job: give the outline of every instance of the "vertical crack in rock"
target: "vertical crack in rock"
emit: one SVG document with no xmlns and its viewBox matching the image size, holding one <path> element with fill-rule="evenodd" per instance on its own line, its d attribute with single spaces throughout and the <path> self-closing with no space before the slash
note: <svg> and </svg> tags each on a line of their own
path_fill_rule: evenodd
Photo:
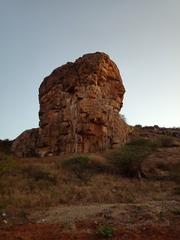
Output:
<svg viewBox="0 0 180 240">
<path fill-rule="evenodd" d="M 34 156 L 57 155 L 63 153 L 70 153 L 77 152 L 81 153 L 101 151 L 119 146 L 126 142 L 129 133 L 131 128 L 121 119 L 119 113 L 123 104 L 123 96 L 125 91 L 119 71 L 114 62 L 110 60 L 109 56 L 104 53 L 97 52 L 82 56 L 73 63 L 68 63 L 54 70 L 41 84 L 39 90 L 39 101 L 40 105 L 39 118 L 39 129 L 34 129 L 26 131 L 19 136 L 14 142 L 12 148 L 16 155 L 23 157 L 26 156 Z"/>
</svg>

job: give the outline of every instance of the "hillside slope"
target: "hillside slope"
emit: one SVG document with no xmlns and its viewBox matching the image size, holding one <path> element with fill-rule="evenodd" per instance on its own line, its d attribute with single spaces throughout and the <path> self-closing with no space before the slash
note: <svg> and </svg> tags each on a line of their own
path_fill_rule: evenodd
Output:
<svg viewBox="0 0 180 240">
<path fill-rule="evenodd" d="M 28 240 L 33 239 L 100 239 L 105 235 L 112 235 L 111 239 L 178 239 L 180 232 L 179 224 L 180 220 L 180 144 L 179 129 L 162 129 L 155 127 L 136 127 L 129 142 L 123 148 L 101 153 L 85 155 L 67 155 L 54 157 L 36 158 L 17 158 L 9 153 L 9 144 L 0 141 L 0 239 L 24 239 Z"/>
</svg>

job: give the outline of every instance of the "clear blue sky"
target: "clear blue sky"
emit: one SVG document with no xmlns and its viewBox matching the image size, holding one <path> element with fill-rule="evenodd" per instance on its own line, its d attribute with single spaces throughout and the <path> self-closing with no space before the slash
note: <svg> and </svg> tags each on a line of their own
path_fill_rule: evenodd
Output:
<svg viewBox="0 0 180 240">
<path fill-rule="evenodd" d="M 180 13 L 180 0 L 0 0 L 0 117 L 0 139 L 13 139 L 23 131 L 38 126 L 38 112 L 39 108 L 38 97 L 38 88 L 44 77 L 50 74 L 53 69 L 69 61 L 73 61 L 82 55 L 88 52 L 102 51 L 108 53 L 118 66 L 122 75 L 126 91 L 122 112 L 126 117 L 129 124 L 153 125 L 157 124 L 161 126 L 180 126 Z"/>
</svg>

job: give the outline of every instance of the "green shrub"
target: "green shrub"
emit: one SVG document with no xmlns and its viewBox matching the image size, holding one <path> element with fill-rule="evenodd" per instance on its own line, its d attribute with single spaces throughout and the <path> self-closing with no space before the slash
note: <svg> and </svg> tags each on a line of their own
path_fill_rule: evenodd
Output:
<svg viewBox="0 0 180 240">
<path fill-rule="evenodd" d="M 103 165 L 99 163 L 94 161 L 87 156 L 77 156 L 67 159 L 65 159 L 62 164 L 63 168 L 67 169 L 73 172 L 77 178 L 78 178 L 84 181 L 87 181 L 93 174 L 104 171 L 104 167 Z"/>
<path fill-rule="evenodd" d="M 180 208 L 175 208 L 171 210 L 172 213 L 177 216 L 180 216 Z"/>
<path fill-rule="evenodd" d="M 0 163 L 2 161 L 6 161 L 12 159 L 12 156 L 4 152 L 0 152 Z"/>
<path fill-rule="evenodd" d="M 104 226 L 100 226 L 98 230 L 99 235 L 102 237 L 107 238 L 111 238 L 113 236 L 114 232 L 113 228 L 110 226 L 102 225 Z"/>
<path fill-rule="evenodd" d="M 180 195 L 180 187 L 175 187 L 174 189 L 174 193 L 177 195 Z"/>
<path fill-rule="evenodd" d="M 162 147 L 173 147 L 174 145 L 174 139 L 172 137 L 168 136 L 159 136 L 161 137 L 157 138 L 156 142 L 157 146 Z"/>
<path fill-rule="evenodd" d="M 179 184 L 180 184 L 180 163 L 179 162 L 177 163 L 172 166 L 171 165 L 170 172 L 170 179 Z"/>
<path fill-rule="evenodd" d="M 142 127 L 142 125 L 138 124 L 133 127 L 141 129 Z"/>
<path fill-rule="evenodd" d="M 144 147 L 151 146 L 151 141 L 145 138 L 143 138 L 139 137 L 138 139 L 138 137 L 133 139 L 128 143 L 127 144 L 127 145 L 131 145 L 140 146 Z"/>
<path fill-rule="evenodd" d="M 0 211 L 6 209 L 7 205 L 5 202 L 1 202 L 0 200 Z"/>
<path fill-rule="evenodd" d="M 141 166 L 141 164 L 144 159 L 147 155 L 147 152 L 138 147 L 128 145 L 130 146 L 125 146 L 122 150 L 120 154 L 118 163 L 117 164 L 119 168 L 120 173 L 125 176 L 130 177 L 138 177 L 142 175 Z"/>
<path fill-rule="evenodd" d="M 11 149 L 12 141 L 11 141 L 7 139 L 3 140 L 0 140 L 0 152 L 3 153 L 1 152 L 8 154 L 12 153 L 11 152 Z"/>
<path fill-rule="evenodd" d="M 11 156 L 6 156 L 6 154 L 0 162 L 0 176 L 5 175 L 3 174 L 8 174 L 14 172 L 15 172 L 16 168 L 16 164 L 14 160 Z"/>
<path fill-rule="evenodd" d="M 14 160 L 10 152 L 11 142 L 12 141 L 6 140 L 0 140 L 0 176 L 4 174 L 9 172 L 15 168 L 15 164 L 16 165 Z"/>
<path fill-rule="evenodd" d="M 46 181 L 51 183 L 54 184 L 56 183 L 56 177 L 51 173 L 41 168 L 36 166 L 36 167 L 31 166 L 27 166 L 23 168 L 22 167 L 22 171 L 24 175 L 28 178 L 30 178 L 35 181 Z"/>
<path fill-rule="evenodd" d="M 137 177 L 139 178 L 143 176 L 143 173 L 141 168 L 142 162 L 152 151 L 154 147 L 151 141 L 146 139 L 140 138 L 136 139 L 135 139 L 120 149 L 111 154 L 110 158 L 112 161 L 118 172 L 122 175 L 128 177 Z"/>
</svg>

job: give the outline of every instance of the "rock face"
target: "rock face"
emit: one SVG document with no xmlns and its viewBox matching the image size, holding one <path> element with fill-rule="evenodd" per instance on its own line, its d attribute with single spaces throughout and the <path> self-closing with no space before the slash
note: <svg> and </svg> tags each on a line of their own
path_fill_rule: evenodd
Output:
<svg viewBox="0 0 180 240">
<path fill-rule="evenodd" d="M 23 132 L 23 133 L 19 135 L 17 139 L 13 142 L 12 147 L 12 151 L 15 152 L 16 155 L 20 157 L 28 157 L 37 156 L 38 154 L 37 147 L 40 146 L 40 141 L 39 128 L 35 128 L 33 129 L 27 130 Z"/>
<path fill-rule="evenodd" d="M 38 155 L 42 156 L 47 155 L 56 155 L 62 153 L 68 153 L 79 152 L 79 153 L 100 151 L 118 146 L 122 144 L 126 141 L 130 128 L 120 117 L 119 112 L 123 103 L 123 96 L 125 91 L 119 71 L 117 67 L 106 54 L 97 52 L 98 53 L 87 54 L 77 60 L 73 63 L 68 63 L 54 70 L 49 76 L 45 78 L 40 87 L 39 94 L 40 109 L 39 114 L 40 121 L 38 129 L 27 131 L 21 135 L 14 141 L 13 148 L 15 153 L 20 156 Z M 20 153 L 22 147 L 22 154 Z"/>
</svg>

